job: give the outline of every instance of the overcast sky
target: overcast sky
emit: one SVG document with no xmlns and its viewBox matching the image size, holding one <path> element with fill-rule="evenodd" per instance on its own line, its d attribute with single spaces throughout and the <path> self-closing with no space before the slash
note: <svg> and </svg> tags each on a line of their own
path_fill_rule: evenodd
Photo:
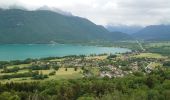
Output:
<svg viewBox="0 0 170 100">
<path fill-rule="evenodd" d="M 3 8 L 7 8 L 10 6 L 22 6 L 27 8 L 28 9 L 35 9 L 41 6 L 45 5 L 51 7 L 55 7 L 61 9 L 61 10 L 70 12 L 74 15 L 75 15 L 87 18 L 97 24 L 105 25 L 109 24 L 118 25 L 139 25 L 146 26 L 144 25 L 163 24 L 169 24 L 170 22 L 170 0 L 0 0 L 0 7 Z"/>
</svg>

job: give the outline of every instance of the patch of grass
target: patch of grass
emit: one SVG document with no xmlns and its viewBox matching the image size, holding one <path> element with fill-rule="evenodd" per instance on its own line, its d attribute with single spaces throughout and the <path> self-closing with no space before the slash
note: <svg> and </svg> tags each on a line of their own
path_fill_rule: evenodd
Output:
<svg viewBox="0 0 170 100">
<path fill-rule="evenodd" d="M 11 80 L 6 79 L 2 81 L 0 81 L 1 83 L 14 82 L 32 82 L 37 80 L 31 80 L 31 77 L 26 77 L 28 78 L 15 78 L 9 79 Z"/>
<path fill-rule="evenodd" d="M 58 59 L 54 59 L 50 60 L 51 62 L 56 61 L 63 61 L 64 59 L 65 58 L 62 58 Z"/>
<path fill-rule="evenodd" d="M 154 43 L 151 43 L 145 44 L 149 47 L 157 47 L 166 46 L 170 46 L 170 42 L 158 42 Z"/>
<path fill-rule="evenodd" d="M 100 69 L 96 67 L 91 67 L 93 68 L 89 68 L 89 70 L 94 76 L 98 76 L 100 72 Z"/>
<path fill-rule="evenodd" d="M 165 58 L 165 57 L 159 54 L 155 53 L 140 53 L 139 55 L 135 55 L 134 57 L 141 58 Z"/>
<path fill-rule="evenodd" d="M 67 68 L 67 71 L 65 71 L 65 68 L 60 68 L 57 72 L 56 70 L 56 74 L 52 76 L 49 76 L 49 78 L 42 80 L 32 80 L 31 77 L 25 78 L 13 78 L 9 80 L 8 79 L 1 81 L 0 79 L 0 82 L 6 83 L 7 82 L 25 82 L 40 81 L 53 80 L 68 79 L 73 79 L 82 78 L 83 76 L 82 72 L 83 72 L 82 70 L 78 68 L 76 72 L 74 69 L 75 68 Z M 53 70 L 39 70 L 40 74 L 42 71 L 42 73 L 47 75 Z M 28 70 L 20 70 L 16 73 L 21 73 L 28 72 Z M 15 74 L 13 73 L 0 73 L 0 75 Z"/>
<path fill-rule="evenodd" d="M 20 68 L 27 67 L 31 65 L 32 64 L 19 64 L 21 65 L 17 65 L 7 66 L 7 68 L 19 67 Z"/>
<path fill-rule="evenodd" d="M 65 71 L 65 68 L 59 68 L 58 72 L 57 70 L 56 73 L 56 74 L 52 76 L 49 76 L 49 78 L 44 80 L 49 80 L 53 79 L 57 80 L 64 79 L 73 79 L 82 78 L 83 77 L 82 70 L 81 69 L 77 69 L 77 71 L 74 70 L 74 68 L 67 68 L 67 71 Z M 53 70 L 41 70 L 43 74 L 48 74 Z"/>
<path fill-rule="evenodd" d="M 29 71 L 25 69 L 23 70 L 19 70 L 18 72 L 8 73 L 0 73 L 0 75 L 10 75 L 16 73 L 24 73 Z"/>
<path fill-rule="evenodd" d="M 103 55 L 105 56 L 96 56 L 92 57 L 94 56 L 90 57 L 86 57 L 86 59 L 95 59 L 102 60 L 107 58 L 107 55 Z"/>
<path fill-rule="evenodd" d="M 166 56 L 170 56 L 170 46 L 164 46 L 160 47 L 153 47 L 148 49 L 149 52 L 158 53 Z"/>
<path fill-rule="evenodd" d="M 159 67 L 163 66 L 162 65 L 162 64 L 154 62 L 151 63 L 147 66 L 150 66 L 154 68 Z"/>
<path fill-rule="evenodd" d="M 167 42 L 148 42 L 144 43 L 144 49 L 145 47 L 148 52 L 156 53 L 167 56 L 170 56 L 170 41 L 165 41 Z"/>
</svg>

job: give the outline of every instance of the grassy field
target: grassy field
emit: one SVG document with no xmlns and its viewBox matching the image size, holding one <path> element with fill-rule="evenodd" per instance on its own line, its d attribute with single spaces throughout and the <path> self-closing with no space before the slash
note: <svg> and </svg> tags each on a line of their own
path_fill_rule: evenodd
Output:
<svg viewBox="0 0 170 100">
<path fill-rule="evenodd" d="M 93 73 L 94 76 L 98 76 L 100 72 L 100 69 L 96 67 L 95 67 L 88 69 L 92 72 L 90 73 Z"/>
<path fill-rule="evenodd" d="M 17 73 L 22 73 L 29 72 L 29 71 L 25 69 L 26 70 L 19 70 L 18 72 L 14 72 Z M 9 75 L 14 74 L 14 73 L 0 73 L 0 75 Z M 3 69 L 0 70 L 1 72 L 2 70 Z"/>
<path fill-rule="evenodd" d="M 159 42 L 147 43 L 146 45 L 149 47 L 155 47 L 166 46 L 170 46 L 170 41 L 166 42 Z"/>
<path fill-rule="evenodd" d="M 32 64 L 19 64 L 21 65 L 17 65 L 7 66 L 9 68 L 17 67 L 21 68 L 30 66 Z"/>
<path fill-rule="evenodd" d="M 49 61 L 63 61 L 65 59 L 63 58 L 59 59 L 53 59 Z"/>
<path fill-rule="evenodd" d="M 161 67 L 162 65 L 162 64 L 154 62 L 151 63 L 147 66 L 151 66 L 153 68 Z"/>
<path fill-rule="evenodd" d="M 166 58 L 160 54 L 154 53 L 140 53 L 139 55 L 135 55 L 134 57 L 141 58 Z"/>
<path fill-rule="evenodd" d="M 86 59 L 95 59 L 102 60 L 107 58 L 107 55 L 103 55 L 105 56 L 98 56 L 90 57 L 86 57 Z"/>
<path fill-rule="evenodd" d="M 166 56 L 169 56 L 170 58 L 170 41 L 165 41 L 167 42 L 149 42 L 143 43 L 144 48 L 149 52 L 156 53 Z"/>
<path fill-rule="evenodd" d="M 65 68 L 60 68 L 57 72 L 56 70 L 56 74 L 51 76 L 49 76 L 49 78 L 43 80 L 43 81 L 52 80 L 68 79 L 73 79 L 82 78 L 83 76 L 82 71 L 81 69 L 77 69 L 77 71 L 74 70 L 74 68 L 67 68 L 67 71 L 65 71 Z M 0 82 L 4 83 L 9 82 L 13 82 L 11 81 L 16 82 L 28 82 L 37 81 L 41 81 L 39 80 L 32 80 L 31 77 L 26 77 L 28 78 L 13 78 L 9 80 L 8 79 L 4 80 L 0 80 Z M 39 70 L 39 72 L 40 72 L 47 75 L 51 72 L 55 70 Z M 16 73 L 19 73 L 28 72 L 28 70 L 20 70 Z M 5 75 L 9 74 L 7 75 L 11 74 L 15 74 L 13 73 L 0 73 L 0 75 L 2 75 L 7 74 Z"/>
</svg>

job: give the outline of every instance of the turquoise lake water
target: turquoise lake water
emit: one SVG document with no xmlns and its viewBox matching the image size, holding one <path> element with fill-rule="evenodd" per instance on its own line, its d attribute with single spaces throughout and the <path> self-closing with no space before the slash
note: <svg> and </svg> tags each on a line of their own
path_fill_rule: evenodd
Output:
<svg viewBox="0 0 170 100">
<path fill-rule="evenodd" d="M 59 57 L 71 55 L 85 55 L 96 54 L 109 53 L 107 54 L 113 53 L 111 54 L 119 53 L 123 53 L 131 51 L 129 49 L 121 48 L 106 47 L 90 46 L 73 45 L 63 44 L 54 44 L 56 45 L 48 44 L 1 44 L 0 47 L 0 61 L 15 60 L 22 60 L 28 58 L 35 58 L 52 57 Z"/>
</svg>

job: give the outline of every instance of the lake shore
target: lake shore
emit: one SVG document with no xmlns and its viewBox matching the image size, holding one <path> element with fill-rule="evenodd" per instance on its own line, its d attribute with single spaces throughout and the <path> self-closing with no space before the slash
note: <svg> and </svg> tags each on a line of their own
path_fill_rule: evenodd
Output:
<svg viewBox="0 0 170 100">
<path fill-rule="evenodd" d="M 100 54 L 104 54 L 104 53 L 108 54 L 112 54 L 121 53 L 129 52 L 132 50 L 124 48 L 107 47 L 91 46 L 87 46 L 71 44 L 1 44 L 0 47 L 0 60 L 4 61 L 15 60 L 23 60 L 29 58 L 33 58 L 33 59 L 37 58 L 54 57 L 60 57 L 72 55 L 83 55 Z"/>
</svg>

